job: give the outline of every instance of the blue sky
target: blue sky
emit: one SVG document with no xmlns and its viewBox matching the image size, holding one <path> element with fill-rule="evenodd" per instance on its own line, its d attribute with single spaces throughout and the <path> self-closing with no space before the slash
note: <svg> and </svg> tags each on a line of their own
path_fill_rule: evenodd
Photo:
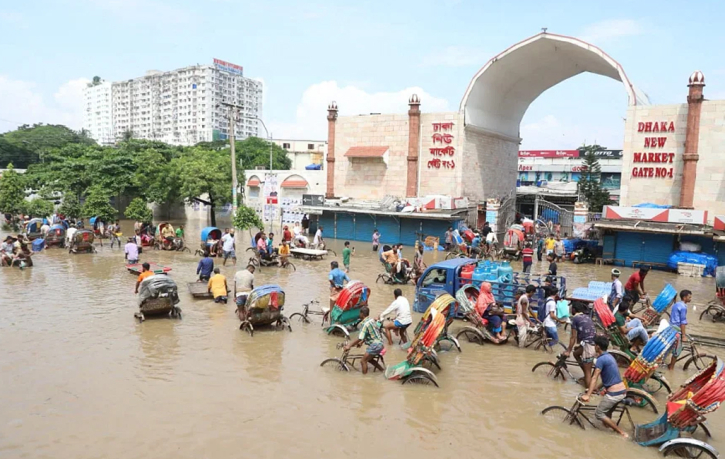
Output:
<svg viewBox="0 0 725 459">
<path fill-rule="evenodd" d="M 316 2 L 207 0 L 197 1 L 175 0 L 43 0 L 6 3 L 0 11 L 0 132 L 15 128 L 19 123 L 56 122 L 79 128 L 81 117 L 80 92 L 85 80 L 97 75 L 113 81 L 137 77 L 150 69 L 167 70 L 197 63 L 210 63 L 215 57 L 244 66 L 246 75 L 265 81 L 264 119 L 276 137 L 325 138 L 325 105 L 336 99 L 342 114 L 405 111 L 407 98 L 414 91 L 421 95 L 424 111 L 457 110 L 469 80 L 493 55 L 547 27 L 550 32 L 579 37 L 602 48 L 622 65 L 631 81 L 648 95 L 654 104 L 685 102 L 687 78 L 695 70 L 702 70 L 706 78 L 705 97 L 712 99 L 725 98 L 725 36 L 722 32 L 725 2 L 622 1 L 592 2 L 570 1 L 548 2 L 535 1 L 499 2 L 464 0 L 359 2 L 323 1 Z M 549 90 L 531 105 L 522 123 L 523 149 L 574 148 L 584 142 L 598 142 L 610 148 L 621 147 L 626 95 L 620 82 L 594 75 L 580 75 Z"/>
</svg>

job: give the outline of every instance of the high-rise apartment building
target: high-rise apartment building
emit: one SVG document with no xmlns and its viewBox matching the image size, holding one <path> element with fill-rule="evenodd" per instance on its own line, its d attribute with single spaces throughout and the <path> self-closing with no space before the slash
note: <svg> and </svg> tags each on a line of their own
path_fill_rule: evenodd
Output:
<svg viewBox="0 0 725 459">
<path fill-rule="evenodd" d="M 91 137 L 96 140 L 99 144 L 106 145 L 114 144 L 113 118 L 112 117 L 112 83 L 95 78 L 93 82 L 88 84 L 84 91 L 83 95 L 84 99 L 83 128 L 89 132 Z"/>
<path fill-rule="evenodd" d="M 145 76 L 122 82 L 114 82 L 111 87 L 112 143 L 128 136 L 135 138 L 157 140 L 176 145 L 192 145 L 199 142 L 227 139 L 230 133 L 229 109 L 220 103 L 229 103 L 240 107 L 235 130 L 236 137 L 240 139 L 260 134 L 257 118 L 262 118 L 262 83 L 243 76 L 243 68 L 214 58 L 214 64 L 191 66 L 167 72 L 149 71 Z M 105 143 L 105 139 L 94 136 L 97 141 Z M 88 127 L 97 121 L 93 119 L 88 121 Z"/>
</svg>

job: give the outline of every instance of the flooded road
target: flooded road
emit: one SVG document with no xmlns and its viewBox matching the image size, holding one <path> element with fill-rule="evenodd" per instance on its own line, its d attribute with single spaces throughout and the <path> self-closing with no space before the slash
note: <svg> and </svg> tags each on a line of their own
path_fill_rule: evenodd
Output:
<svg viewBox="0 0 725 459">
<path fill-rule="evenodd" d="M 179 287 L 183 320 L 149 320 L 140 325 L 132 316 L 138 307 L 133 293 L 135 278 L 124 269 L 122 250 L 105 246 L 95 255 L 72 255 L 55 248 L 34 257 L 35 267 L 23 271 L 4 268 L 0 274 L 0 458 L 161 458 L 291 457 L 300 459 L 390 457 L 398 454 L 415 458 L 476 457 L 485 452 L 497 458 L 557 458 L 572 456 L 587 458 L 660 457 L 656 448 L 644 448 L 593 428 L 585 431 L 544 420 L 539 414 L 544 407 L 556 404 L 570 406 L 582 389 L 574 383 L 557 383 L 530 372 L 533 364 L 553 357 L 534 350 L 462 343 L 463 351 L 441 354 L 440 388 L 408 386 L 385 380 L 380 374 L 334 373 L 318 367 L 321 360 L 341 354 L 335 346 L 341 339 L 323 334 L 317 320 L 308 325 L 293 322 L 293 332 L 258 329 L 253 338 L 239 330 L 234 304 L 218 305 L 209 300 L 192 300 L 185 284 L 195 280 L 197 258 L 193 254 L 152 251 L 142 254 L 142 260 L 168 264 Z M 297 273 L 268 268 L 256 273 L 255 285 L 278 283 L 286 291 L 285 315 L 290 315 L 311 299 L 326 301 L 330 255 L 325 261 L 295 261 Z M 376 315 L 392 301 L 394 286 L 373 283 L 382 269 L 369 244 L 356 241 L 350 276 L 371 286 L 370 310 Z M 696 305 L 712 299 L 715 279 L 693 279 L 654 271 L 646 279 L 647 290 L 654 296 L 668 282 L 693 291 Z M 610 266 L 559 264 L 570 290 L 594 280 L 608 280 Z M 714 447 L 725 452 L 725 409 L 709 415 Z M 693 333 L 723 337 L 725 325 L 698 321 L 699 311 L 689 313 Z M 246 265 L 247 234 L 237 236 L 240 269 Z M 200 227 L 188 226 L 186 240 L 192 251 L 197 247 Z M 389 365 L 404 360 L 405 352 L 392 347 L 385 358 Z M 688 377 L 679 364 L 677 370 L 664 372 L 675 385 Z M 633 408 L 635 421 L 650 422 L 656 415 Z M 426 253 L 428 265 L 444 257 L 443 253 Z M 412 303 L 414 286 L 404 286 L 404 293 Z M 222 271 L 231 280 L 236 268 L 227 265 Z M 328 241 L 340 255 L 342 241 Z M 544 270 L 546 265 L 534 262 L 533 272 Z M 632 270 L 624 267 L 622 277 L 625 281 Z M 122 222 L 125 234 L 131 229 L 130 222 Z M 412 257 L 412 247 L 406 247 L 403 254 Z"/>
</svg>

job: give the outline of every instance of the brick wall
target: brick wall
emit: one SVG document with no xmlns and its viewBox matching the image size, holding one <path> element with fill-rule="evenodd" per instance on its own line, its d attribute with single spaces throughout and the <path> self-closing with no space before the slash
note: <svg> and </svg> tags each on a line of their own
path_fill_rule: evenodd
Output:
<svg viewBox="0 0 725 459">
<path fill-rule="evenodd" d="M 687 118 L 687 104 L 674 104 L 672 105 L 644 106 L 630 107 L 627 112 L 627 119 L 625 125 L 625 132 L 620 193 L 620 205 L 629 206 L 647 202 L 665 205 L 678 205 L 683 164 L 682 157 L 684 152 Z M 633 162 L 634 153 L 675 153 L 673 164 L 666 164 Z M 658 167 L 673 168 L 673 178 L 664 178 L 633 177 L 633 169 L 643 167 Z M 656 122 L 674 122 L 675 132 L 638 132 L 638 126 L 640 122 Z M 647 137 L 663 137 L 667 139 L 664 148 L 645 148 L 645 141 Z"/>
<path fill-rule="evenodd" d="M 687 104 L 666 105 L 637 107 L 630 107 L 627 113 L 622 171 L 621 205 L 628 206 L 646 202 L 677 206 L 679 201 L 688 108 Z M 706 101 L 702 103 L 699 138 L 699 157 L 694 198 L 694 208 L 700 210 L 708 210 L 710 223 L 715 214 L 725 214 L 725 125 L 725 101 Z M 673 167 L 673 179 L 633 177 L 632 170 L 636 167 L 658 166 L 658 164 L 633 163 L 634 152 L 675 152 L 673 164 L 661 164 L 665 167 Z M 675 122 L 675 133 L 638 133 L 638 122 L 651 122 L 671 121 Z M 667 138 L 665 148 L 644 148 L 644 140 L 647 136 Z"/>
<path fill-rule="evenodd" d="M 518 163 L 518 143 L 504 138 L 486 133 L 471 126 L 465 128 L 465 139 L 464 148 L 466 155 L 466 160 L 462 178 L 463 195 L 476 202 L 482 202 L 486 199 L 493 198 L 501 198 L 511 193 L 516 186 Z"/>
<path fill-rule="evenodd" d="M 462 183 L 462 176 L 466 166 L 463 148 L 463 116 L 456 112 L 447 113 L 421 113 L 421 147 L 419 161 L 419 196 L 439 194 L 457 197 L 463 196 Z M 453 147 L 456 151 L 451 155 L 439 156 L 431 153 L 431 148 L 444 148 L 449 146 Z M 443 143 L 433 140 L 433 134 L 452 134 L 452 139 L 450 144 Z M 452 129 L 435 131 L 433 123 L 453 123 Z M 453 167 L 445 167 L 441 163 L 440 167 L 436 167 L 435 159 L 442 161 L 453 161 Z"/>
</svg>

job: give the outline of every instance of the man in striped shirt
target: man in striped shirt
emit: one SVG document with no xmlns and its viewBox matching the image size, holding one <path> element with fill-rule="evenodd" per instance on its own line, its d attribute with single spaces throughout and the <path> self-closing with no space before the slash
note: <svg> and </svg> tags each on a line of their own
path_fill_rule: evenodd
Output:
<svg viewBox="0 0 725 459">
<path fill-rule="evenodd" d="M 344 346 L 344 350 L 348 351 L 354 346 L 362 346 L 363 343 L 367 345 L 366 351 L 361 361 L 362 374 L 366 374 L 368 370 L 368 363 L 372 364 L 375 368 L 382 372 L 384 371 L 375 358 L 381 355 L 384 349 L 383 340 L 378 322 L 369 316 L 370 312 L 368 306 L 363 306 L 360 310 L 360 318 L 362 322 L 359 335 L 354 341 Z"/>
</svg>

